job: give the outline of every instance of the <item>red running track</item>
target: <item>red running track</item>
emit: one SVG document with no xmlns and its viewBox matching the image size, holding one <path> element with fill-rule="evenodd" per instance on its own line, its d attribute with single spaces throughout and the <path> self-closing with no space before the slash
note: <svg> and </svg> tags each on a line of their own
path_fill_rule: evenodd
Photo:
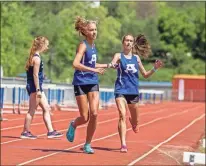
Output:
<svg viewBox="0 0 206 166">
<path fill-rule="evenodd" d="M 23 125 L 25 115 L 4 114 L 4 117 L 9 120 L 1 122 L 1 164 L 4 165 L 181 165 L 182 158 L 177 158 L 182 154 L 185 149 L 194 150 L 196 147 L 199 140 L 204 133 L 205 119 L 205 103 L 192 103 L 186 102 L 182 103 L 178 102 L 170 102 L 161 104 L 140 106 L 140 132 L 136 134 L 131 130 L 131 126 L 127 123 L 128 132 L 127 133 L 127 139 L 128 153 L 119 153 L 120 143 L 117 130 L 118 116 L 117 108 L 111 108 L 107 110 L 103 110 L 99 111 L 97 130 L 93 139 L 92 146 L 96 153 L 92 155 L 84 154 L 81 149 L 84 143 L 86 131 L 86 125 L 81 126 L 77 129 L 74 143 L 71 143 L 66 140 L 65 135 L 69 122 L 77 116 L 78 116 L 78 112 L 70 112 L 56 111 L 52 117 L 53 123 L 56 129 L 63 132 L 64 136 L 59 139 L 47 139 L 46 134 L 46 130 L 41 115 L 35 115 L 31 128 L 33 134 L 38 135 L 38 139 L 34 140 L 23 140 L 19 138 Z"/>
</svg>

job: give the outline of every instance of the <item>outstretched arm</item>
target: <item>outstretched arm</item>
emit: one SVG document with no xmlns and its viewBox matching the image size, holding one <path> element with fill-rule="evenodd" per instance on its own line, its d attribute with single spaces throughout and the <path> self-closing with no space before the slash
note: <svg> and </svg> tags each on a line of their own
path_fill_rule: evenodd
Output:
<svg viewBox="0 0 206 166">
<path fill-rule="evenodd" d="M 117 68 L 118 64 L 119 66 L 120 57 L 120 53 L 115 53 L 115 54 L 110 64 L 108 64 L 112 67 L 110 68 Z"/>
<path fill-rule="evenodd" d="M 152 69 L 148 71 L 146 71 L 142 63 L 140 58 L 139 57 L 138 55 L 137 58 L 139 66 L 140 71 L 143 77 L 146 78 L 150 77 L 157 69 L 161 68 L 163 64 L 162 61 L 158 60 L 156 60 L 154 65 Z"/>
<path fill-rule="evenodd" d="M 108 64 L 102 64 L 96 63 L 95 66 L 95 68 L 108 68 Z"/>
<path fill-rule="evenodd" d="M 99 68 L 116 68 L 116 64 L 117 66 L 119 62 L 118 62 L 120 58 L 120 54 L 118 53 L 116 53 L 113 58 L 113 59 L 110 63 L 106 64 L 102 64 L 96 63 L 96 66 L 94 67 Z"/>
<path fill-rule="evenodd" d="M 113 64 L 119 64 L 120 57 L 120 53 L 115 53 L 115 54 L 112 61 L 110 62 Z"/>
</svg>

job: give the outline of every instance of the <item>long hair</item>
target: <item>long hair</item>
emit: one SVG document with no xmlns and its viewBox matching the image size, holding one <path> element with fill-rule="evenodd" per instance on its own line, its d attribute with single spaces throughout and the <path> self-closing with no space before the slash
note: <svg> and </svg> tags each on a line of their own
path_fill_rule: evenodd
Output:
<svg viewBox="0 0 206 166">
<path fill-rule="evenodd" d="M 49 40 L 45 37 L 43 36 L 39 36 L 37 37 L 33 40 L 32 45 L 31 47 L 29 56 L 26 62 L 25 69 L 26 70 L 30 69 L 29 68 L 29 66 L 31 66 L 33 55 L 34 55 L 36 51 L 41 50 L 45 45 L 46 41 L 47 41 Z"/>
<path fill-rule="evenodd" d="M 77 31 L 82 35 L 86 37 L 86 32 L 85 34 L 88 25 L 91 23 L 93 23 L 97 25 L 99 23 L 97 21 L 93 20 L 86 20 L 85 18 L 78 16 L 77 15 L 75 22 L 75 30 Z"/>
<path fill-rule="evenodd" d="M 133 54 L 136 54 L 147 58 L 151 53 L 151 47 L 145 36 L 142 34 L 138 35 L 138 36 L 134 38 L 134 45 L 132 51 Z"/>
</svg>

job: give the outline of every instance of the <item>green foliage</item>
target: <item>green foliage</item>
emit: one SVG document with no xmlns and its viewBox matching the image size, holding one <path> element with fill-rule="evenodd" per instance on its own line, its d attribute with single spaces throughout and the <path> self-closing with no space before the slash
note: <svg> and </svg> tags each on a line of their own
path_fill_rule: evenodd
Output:
<svg viewBox="0 0 206 166">
<path fill-rule="evenodd" d="M 152 47 L 152 55 L 147 59 L 141 59 L 144 65 L 146 70 L 150 70 L 155 59 L 161 59 L 164 63 L 164 67 L 147 80 L 156 81 L 170 81 L 174 74 L 205 74 L 205 15 L 204 2 L 122 2 L 102 1 L 98 8 L 91 7 L 91 2 L 33 2 L 26 1 L 24 2 L 1 2 L 1 44 L 1 58 L 5 76 L 15 76 L 24 71 L 24 65 L 29 53 L 29 51 L 33 38 L 38 35 L 43 35 L 48 37 L 50 42 L 50 50 L 42 56 L 44 61 L 46 75 L 54 82 L 64 82 L 71 83 L 73 76 L 74 69 L 72 68 L 72 64 L 78 44 L 83 39 L 74 28 L 74 21 L 77 16 L 83 16 L 89 19 L 98 20 L 98 36 L 95 43 L 98 50 L 98 63 L 106 63 L 110 62 L 114 54 L 121 51 L 121 40 L 122 36 L 129 33 L 135 35 L 142 33 L 146 35 Z M 104 76 L 100 76 L 100 84 L 113 86 L 116 78 L 116 70 L 108 69 Z M 145 79 L 140 75 L 141 81 Z"/>
<path fill-rule="evenodd" d="M 29 8 L 24 8 L 24 6 L 22 3 L 12 2 L 2 2 L 1 4 L 2 8 L 1 23 L 1 60 L 3 68 L 4 68 L 5 76 L 14 76 L 18 73 L 20 73 L 24 71 L 24 67 L 25 63 L 28 53 L 28 48 L 30 47 L 32 39 L 29 29 L 31 21 L 30 18 L 32 14 L 32 10 Z"/>
<path fill-rule="evenodd" d="M 161 41 L 162 49 L 168 52 L 172 55 L 171 60 L 173 66 L 182 68 L 182 63 L 188 60 L 186 54 L 191 54 L 195 58 L 206 60 L 204 47 L 205 39 L 205 22 L 204 18 L 205 12 L 204 7 L 204 3 L 197 3 L 195 7 L 190 4 L 184 3 L 180 3 L 182 7 L 181 10 L 177 10 L 176 8 L 169 6 L 162 8 L 160 6 L 160 13 L 158 27 L 161 37 Z M 170 62 L 166 64 L 170 67 Z M 199 74 L 198 70 L 197 72 L 192 72 Z M 190 61 L 191 65 L 194 62 Z"/>
</svg>

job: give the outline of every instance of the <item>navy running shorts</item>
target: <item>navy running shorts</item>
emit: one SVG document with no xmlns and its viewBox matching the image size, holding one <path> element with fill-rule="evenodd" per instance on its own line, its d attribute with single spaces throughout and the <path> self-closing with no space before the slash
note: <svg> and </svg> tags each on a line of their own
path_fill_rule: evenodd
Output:
<svg viewBox="0 0 206 166">
<path fill-rule="evenodd" d="M 99 85 L 97 84 L 89 84 L 87 85 L 74 85 L 74 92 L 75 96 L 84 95 L 90 93 L 88 92 L 99 91 Z"/>
<path fill-rule="evenodd" d="M 34 84 L 32 83 L 27 83 L 26 87 L 26 91 L 27 90 L 29 97 L 31 93 L 35 93 L 36 92 L 36 88 Z M 42 86 L 40 83 L 40 91 L 42 92 L 43 91 Z"/>
<path fill-rule="evenodd" d="M 115 99 L 121 97 L 125 98 L 125 99 L 127 102 L 127 104 L 135 104 L 139 102 L 139 95 L 134 95 L 120 94 L 115 94 Z"/>
</svg>

